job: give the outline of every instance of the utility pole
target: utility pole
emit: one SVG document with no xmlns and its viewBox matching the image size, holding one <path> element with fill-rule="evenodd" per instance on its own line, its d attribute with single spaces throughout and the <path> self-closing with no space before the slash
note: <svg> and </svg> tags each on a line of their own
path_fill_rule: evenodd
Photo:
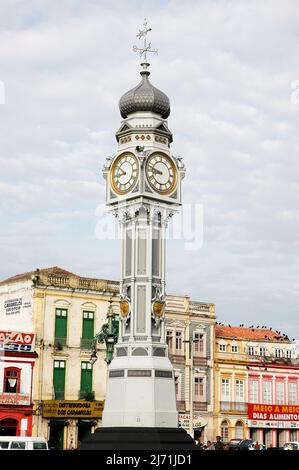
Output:
<svg viewBox="0 0 299 470">
<path fill-rule="evenodd" d="M 193 397 L 194 393 L 193 374 L 194 367 L 193 369 L 194 348 L 194 343 L 198 343 L 200 341 L 198 339 L 194 339 L 190 340 L 186 340 L 182 342 L 189 343 L 189 350 L 190 366 L 189 364 L 190 372 L 189 377 L 190 381 L 189 386 L 189 407 L 190 411 L 189 428 L 189 432 L 190 436 L 194 439 L 194 431 L 193 426 L 194 416 Z"/>
</svg>

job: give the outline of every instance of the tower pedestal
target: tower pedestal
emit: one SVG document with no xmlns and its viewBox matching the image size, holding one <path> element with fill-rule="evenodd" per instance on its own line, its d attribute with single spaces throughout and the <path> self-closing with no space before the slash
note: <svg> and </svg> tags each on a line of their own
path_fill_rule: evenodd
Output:
<svg viewBox="0 0 299 470">
<path fill-rule="evenodd" d="M 112 450 L 116 451 L 127 450 L 166 450 L 185 451 L 198 450 L 192 437 L 182 428 L 162 428 L 140 427 L 107 427 L 96 429 L 95 433 L 90 436 L 81 443 L 79 450 Z"/>
</svg>

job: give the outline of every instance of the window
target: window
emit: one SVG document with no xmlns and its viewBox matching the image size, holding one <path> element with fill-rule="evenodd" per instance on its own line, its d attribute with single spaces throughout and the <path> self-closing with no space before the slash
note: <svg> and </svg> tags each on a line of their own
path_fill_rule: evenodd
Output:
<svg viewBox="0 0 299 470">
<path fill-rule="evenodd" d="M 219 351 L 222 352 L 226 352 L 226 345 L 224 344 L 219 344 Z"/>
<path fill-rule="evenodd" d="M 238 439 L 243 439 L 244 435 L 243 434 L 243 423 L 240 421 L 238 421 L 235 426 L 235 438 Z"/>
<path fill-rule="evenodd" d="M 194 352 L 198 354 L 203 354 L 204 350 L 204 341 L 203 334 L 197 333 L 195 333 L 194 335 L 194 339 L 198 342 L 194 342 Z"/>
<path fill-rule="evenodd" d="M 248 349 L 248 354 L 251 355 L 255 355 L 255 350 L 254 346 L 249 346 Z"/>
<path fill-rule="evenodd" d="M 47 450 L 47 444 L 43 442 L 34 442 L 33 445 L 33 449 L 36 450 Z"/>
<path fill-rule="evenodd" d="M 261 347 L 260 346 L 259 351 L 260 356 L 265 356 L 266 354 L 266 348 L 265 347 Z"/>
<path fill-rule="evenodd" d="M 226 379 L 222 379 L 221 386 L 221 397 L 222 401 L 229 401 L 229 379 L 225 378 Z"/>
<path fill-rule="evenodd" d="M 178 331 L 176 331 L 176 351 L 180 352 L 182 348 L 182 332 Z"/>
<path fill-rule="evenodd" d="M 277 381 L 276 384 L 276 403 L 279 404 L 284 404 L 284 382 L 282 381 Z"/>
<path fill-rule="evenodd" d="M 166 339 L 169 350 L 170 353 L 173 349 L 173 331 L 169 330 L 167 330 L 166 335 Z"/>
<path fill-rule="evenodd" d="M 231 349 L 232 347 L 232 352 L 235 353 L 239 352 L 238 351 L 238 346 L 236 345 L 232 345 Z"/>
<path fill-rule="evenodd" d="M 66 344 L 67 332 L 67 309 L 57 308 L 56 307 L 55 324 L 55 345 L 58 346 L 65 346 Z"/>
<path fill-rule="evenodd" d="M 8 449 L 9 443 L 9 441 L 0 441 L 0 449 Z"/>
<path fill-rule="evenodd" d="M 195 377 L 194 380 L 194 395 L 197 397 L 202 398 L 204 395 L 204 379 L 199 377 Z"/>
<path fill-rule="evenodd" d="M 64 400 L 65 388 L 65 371 L 66 361 L 55 360 L 54 363 L 53 382 L 55 399 L 58 400 Z"/>
<path fill-rule="evenodd" d="M 19 442 L 21 441 L 15 441 L 11 443 L 11 449 L 18 450 L 25 450 L 26 448 L 26 443 L 25 441 Z"/>
<path fill-rule="evenodd" d="M 227 442 L 228 440 L 228 423 L 225 419 L 223 422 L 222 420 L 221 427 L 221 437 L 223 442 Z"/>
<path fill-rule="evenodd" d="M 249 402 L 252 403 L 258 403 L 258 380 L 250 380 L 249 385 Z"/>
<path fill-rule="evenodd" d="M 288 403 L 289 405 L 293 405 L 297 404 L 297 386 L 296 382 L 289 382 L 289 392 Z"/>
<path fill-rule="evenodd" d="M 263 381 L 263 403 L 267 404 L 271 404 L 271 382 L 269 381 Z"/>
<path fill-rule="evenodd" d="M 275 349 L 275 357 L 278 358 L 282 357 L 282 350 L 280 349 Z"/>
<path fill-rule="evenodd" d="M 292 350 L 286 350 L 286 357 L 288 358 L 292 358 Z"/>
<path fill-rule="evenodd" d="M 296 429 L 292 429 L 291 431 L 290 429 L 290 439 L 291 443 L 293 440 L 293 442 L 297 440 L 297 431 Z"/>
<path fill-rule="evenodd" d="M 235 382 L 236 390 L 236 401 L 239 402 L 244 402 L 244 380 L 236 379 L 236 384 Z"/>
<path fill-rule="evenodd" d="M 81 365 L 81 375 L 80 398 L 83 398 L 88 394 L 92 392 L 92 366 L 90 362 L 82 362 Z"/>
<path fill-rule="evenodd" d="M 84 348 L 90 349 L 92 345 L 92 343 L 94 336 L 94 312 L 92 311 L 83 311 L 83 321 L 82 330 L 81 347 Z"/>
<path fill-rule="evenodd" d="M 3 391 L 6 393 L 19 393 L 20 389 L 20 375 L 21 369 L 13 367 L 9 367 L 11 368 L 6 368 L 4 371 L 4 384 Z"/>
</svg>

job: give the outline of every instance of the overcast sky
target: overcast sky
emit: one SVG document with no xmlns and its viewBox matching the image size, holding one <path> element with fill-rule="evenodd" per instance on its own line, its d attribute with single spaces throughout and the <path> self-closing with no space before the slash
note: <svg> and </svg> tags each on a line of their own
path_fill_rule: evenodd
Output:
<svg viewBox="0 0 299 470">
<path fill-rule="evenodd" d="M 251 0 L 146 1 L 64 0 L 0 0 L 0 79 L 5 88 L 5 103 L 0 105 L 0 279 L 36 268 L 57 265 L 83 276 L 118 279 L 120 254 L 118 241 L 103 241 L 96 238 L 96 207 L 104 202 L 104 182 L 101 171 L 106 156 L 114 154 L 116 148 L 115 133 L 121 122 L 118 106 L 120 96 L 139 82 L 139 58 L 131 49 L 138 41 L 136 35 L 145 15 L 150 21 L 152 46 L 159 48 L 159 55 L 151 58 L 151 82 L 170 96 L 171 112 L 168 123 L 174 137 L 172 152 L 183 157 L 187 170 L 183 186 L 184 203 L 202 204 L 204 232 L 202 249 L 195 251 L 186 250 L 183 240 L 169 240 L 167 252 L 167 293 L 188 294 L 195 300 L 215 302 L 218 321 L 271 326 L 299 339 L 299 173 L 298 156 L 299 102 L 291 86 L 299 86 L 299 1 Z"/>
</svg>

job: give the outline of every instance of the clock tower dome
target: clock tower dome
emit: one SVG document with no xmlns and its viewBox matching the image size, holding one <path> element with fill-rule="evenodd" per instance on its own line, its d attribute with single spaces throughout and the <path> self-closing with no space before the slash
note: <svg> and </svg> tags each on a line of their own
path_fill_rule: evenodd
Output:
<svg viewBox="0 0 299 470">
<path fill-rule="evenodd" d="M 107 158 L 103 171 L 106 182 L 106 203 L 109 209 L 118 219 L 122 232 L 121 268 L 120 283 L 120 313 L 121 321 L 118 341 L 115 347 L 115 355 L 109 367 L 107 390 L 103 419 L 103 427 L 151 427 L 178 428 L 178 417 L 175 392 L 174 371 L 169 359 L 165 335 L 165 242 L 168 220 L 181 206 L 181 184 L 185 174 L 185 168 L 180 157 L 174 157 L 170 150 L 172 136 L 166 120 L 170 113 L 170 105 L 168 97 L 149 82 L 149 64 L 146 57 L 149 52 L 155 52 L 147 42 L 147 35 L 150 30 L 145 21 L 144 28 L 137 36 L 144 39 L 144 48 L 133 47 L 143 57 L 140 83 L 122 96 L 119 102 L 120 112 L 123 120 L 119 129 L 116 133 L 117 147 L 114 157 Z"/>
</svg>

